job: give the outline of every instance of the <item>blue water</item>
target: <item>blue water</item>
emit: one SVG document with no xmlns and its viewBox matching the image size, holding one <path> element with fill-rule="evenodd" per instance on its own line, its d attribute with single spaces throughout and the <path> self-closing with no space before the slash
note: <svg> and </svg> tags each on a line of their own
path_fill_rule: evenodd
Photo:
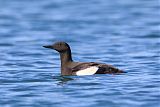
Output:
<svg viewBox="0 0 160 107">
<path fill-rule="evenodd" d="M 160 15 L 159 0 L 85 0 L 0 0 L 0 81 L 0 106 L 3 107 L 160 107 L 160 36 Z M 60 62 L 58 52 L 43 48 L 42 45 L 51 44 L 57 41 L 65 41 L 70 44 L 73 54 L 73 59 L 77 61 L 91 62 L 91 61 L 107 63 L 115 66 L 128 72 L 121 75 L 105 75 L 83 76 L 76 76 L 60 77 Z"/>
</svg>

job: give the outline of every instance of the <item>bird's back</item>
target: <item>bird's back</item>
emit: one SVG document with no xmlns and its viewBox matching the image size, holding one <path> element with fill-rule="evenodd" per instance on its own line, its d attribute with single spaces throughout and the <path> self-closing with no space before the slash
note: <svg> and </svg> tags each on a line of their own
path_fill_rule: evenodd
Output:
<svg viewBox="0 0 160 107">
<path fill-rule="evenodd" d="M 80 63 L 76 65 L 76 66 L 71 69 L 71 70 L 75 76 L 76 75 L 78 74 L 85 75 L 86 73 L 86 75 L 101 74 L 112 74 L 119 73 L 123 73 L 123 71 L 116 68 L 111 65 L 101 63 L 89 62 L 87 63 Z"/>
</svg>

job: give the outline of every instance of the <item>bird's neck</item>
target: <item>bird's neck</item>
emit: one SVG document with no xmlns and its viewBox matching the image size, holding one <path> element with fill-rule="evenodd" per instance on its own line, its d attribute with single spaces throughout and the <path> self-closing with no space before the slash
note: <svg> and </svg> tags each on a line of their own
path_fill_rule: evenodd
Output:
<svg viewBox="0 0 160 107">
<path fill-rule="evenodd" d="M 69 63 L 73 61 L 72 58 L 71 54 L 71 50 L 68 50 L 68 51 L 61 53 L 60 52 L 61 65 L 61 73 L 64 74 L 64 72 L 69 72 L 67 66 Z"/>
</svg>

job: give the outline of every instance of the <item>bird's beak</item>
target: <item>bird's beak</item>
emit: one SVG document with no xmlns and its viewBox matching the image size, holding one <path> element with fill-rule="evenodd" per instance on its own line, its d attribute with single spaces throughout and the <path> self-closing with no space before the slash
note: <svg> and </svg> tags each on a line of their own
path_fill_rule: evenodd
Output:
<svg viewBox="0 0 160 107">
<path fill-rule="evenodd" d="M 42 47 L 47 48 L 53 49 L 53 46 L 51 45 L 46 45 Z"/>
</svg>

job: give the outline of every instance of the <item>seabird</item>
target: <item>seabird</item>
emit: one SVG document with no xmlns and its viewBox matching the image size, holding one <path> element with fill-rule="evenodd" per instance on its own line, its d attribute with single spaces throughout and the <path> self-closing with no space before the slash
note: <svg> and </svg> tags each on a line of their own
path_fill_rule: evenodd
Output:
<svg viewBox="0 0 160 107">
<path fill-rule="evenodd" d="M 52 45 L 47 45 L 42 47 L 53 49 L 59 52 L 61 61 L 61 75 L 86 75 L 103 74 L 112 74 L 123 73 L 123 71 L 110 65 L 102 63 L 92 62 L 76 62 L 72 60 L 72 55 L 70 47 L 66 42 L 57 42 Z"/>
</svg>

